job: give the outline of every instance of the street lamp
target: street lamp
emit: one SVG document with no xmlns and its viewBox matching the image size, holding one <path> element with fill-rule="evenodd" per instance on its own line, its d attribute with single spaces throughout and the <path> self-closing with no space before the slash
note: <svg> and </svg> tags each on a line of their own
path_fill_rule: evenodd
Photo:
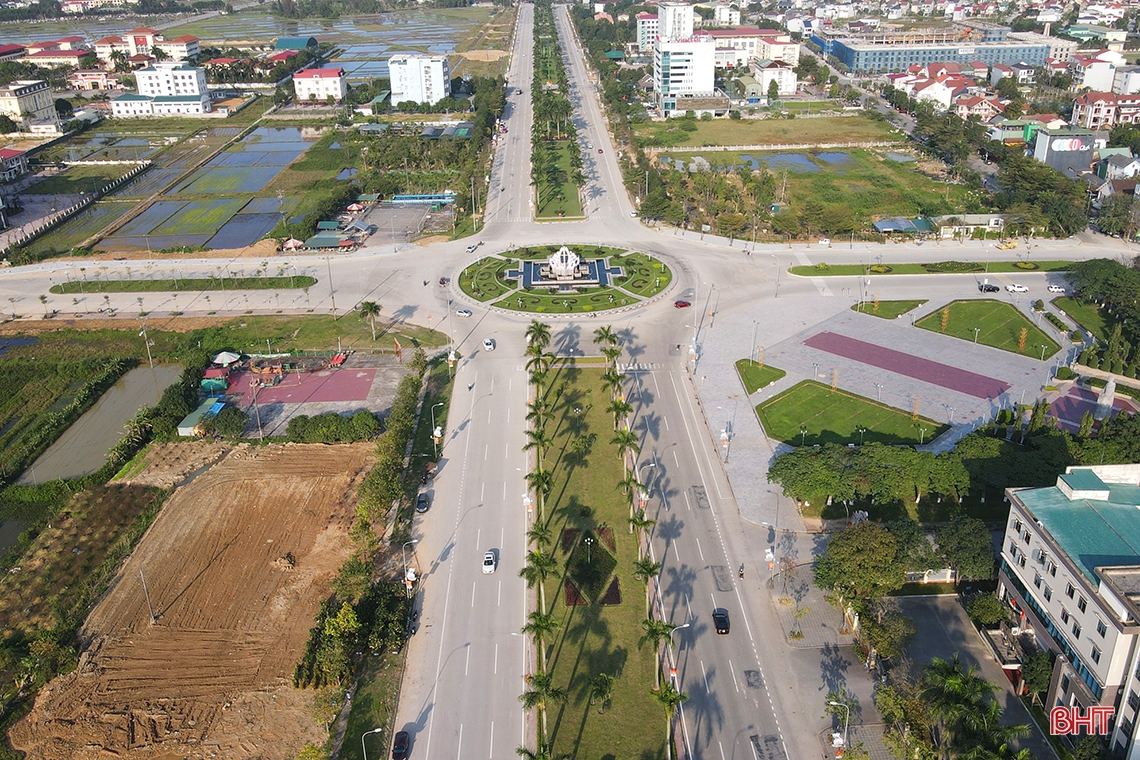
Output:
<svg viewBox="0 0 1140 760">
<path fill-rule="evenodd" d="M 857 428 L 860 435 L 860 446 L 863 445 L 863 438 L 866 431 L 866 427 L 860 426 Z"/>
<path fill-rule="evenodd" d="M 881 403 L 881 393 L 884 386 L 880 383 L 876 382 L 874 384 L 877 389 L 877 401 Z"/>
<path fill-rule="evenodd" d="M 364 760 L 367 760 L 367 754 L 365 744 L 365 737 L 368 735 L 381 733 L 383 730 L 382 726 L 365 732 L 361 735 L 362 749 Z"/>
<path fill-rule="evenodd" d="M 401 548 L 404 570 L 404 581 L 406 589 L 406 598 L 411 598 L 411 587 L 409 583 L 408 572 L 408 568 L 405 550 L 407 546 L 416 544 L 419 540 L 409 540 L 403 544 Z"/>
<path fill-rule="evenodd" d="M 848 731 L 850 712 L 850 706 L 836 701 L 829 701 L 829 706 L 840 707 L 846 709 L 843 739 L 843 746 L 846 747 L 848 738 Z"/>
<path fill-rule="evenodd" d="M 980 327 L 977 327 L 973 328 L 975 332 L 974 344 L 977 344 L 979 332 L 980 332 Z"/>
<path fill-rule="evenodd" d="M 431 407 L 432 431 L 432 435 L 435 448 L 435 453 L 437 460 L 439 455 L 439 445 L 440 433 L 439 429 L 436 425 L 434 411 L 438 406 L 443 406 L 446 402 L 439 402 Z"/>
<path fill-rule="evenodd" d="M 683 625 L 675 627 L 669 632 L 669 641 L 670 647 L 672 647 L 673 641 L 672 636 L 676 632 L 690 627 L 691 623 L 687 623 Z M 676 684 L 676 657 L 675 654 L 672 658 L 672 664 L 670 669 L 672 681 Z"/>
<path fill-rule="evenodd" d="M 1042 350 L 1041 353 L 1041 361 L 1044 361 L 1046 348 L 1047 348 L 1047 345 L 1043 344 L 1040 346 Z"/>
</svg>

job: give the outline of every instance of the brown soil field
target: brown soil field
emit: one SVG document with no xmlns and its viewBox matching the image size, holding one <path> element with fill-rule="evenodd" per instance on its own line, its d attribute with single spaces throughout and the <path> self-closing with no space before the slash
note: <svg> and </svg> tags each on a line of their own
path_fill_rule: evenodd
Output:
<svg viewBox="0 0 1140 760">
<path fill-rule="evenodd" d="M 370 444 L 339 446 L 286 444 L 263 447 L 242 446 L 173 494 L 80 631 L 82 650 L 78 670 L 53 680 L 38 695 L 32 712 L 8 732 L 12 746 L 45 760 L 208 758 L 288 760 L 308 742 L 322 743 L 328 733 L 311 717 L 312 692 L 294 690 L 291 678 L 332 577 L 352 550 L 348 533 L 353 516 L 353 492 L 370 464 Z M 156 620 L 152 624 L 139 573 L 144 574 Z"/>
<path fill-rule="evenodd" d="M 124 484 L 153 486 L 166 489 L 179 485 L 189 476 L 196 471 L 212 464 L 222 458 L 231 449 L 228 443 L 205 441 L 193 441 L 176 443 L 155 443 L 151 445 L 144 458 L 145 465 L 136 473 L 115 482 Z"/>
</svg>

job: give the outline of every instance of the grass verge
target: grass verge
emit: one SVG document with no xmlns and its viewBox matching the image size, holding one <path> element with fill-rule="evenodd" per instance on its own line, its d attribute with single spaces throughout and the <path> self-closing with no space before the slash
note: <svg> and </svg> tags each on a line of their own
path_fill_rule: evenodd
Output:
<svg viewBox="0 0 1140 760">
<path fill-rule="evenodd" d="M 945 307 L 919 320 L 915 324 L 921 328 L 986 345 L 1037 359 L 1047 359 L 1060 350 L 1060 346 L 1041 330 L 1035 326 L 1013 305 L 988 299 L 951 302 Z"/>
<path fill-rule="evenodd" d="M 536 212 L 536 219 L 549 221 L 564 218 L 581 218 L 583 214 L 578 186 L 569 178 L 573 172 L 570 162 L 570 151 L 577 149 L 577 143 L 567 140 L 552 145 L 551 149 L 556 157 L 558 166 L 566 180 L 552 184 L 542 180 L 538 186 L 539 206 Z"/>
<path fill-rule="evenodd" d="M 696 131 L 685 131 L 678 122 L 656 122 L 637 125 L 634 129 L 635 135 L 646 145 L 691 146 L 809 144 L 901 140 L 886 122 L 862 115 L 817 118 L 792 121 L 773 119 L 733 121 L 729 120 L 698 121 Z"/>
<path fill-rule="evenodd" d="M 1038 262 L 1031 262 L 1032 266 L 1028 268 L 1021 261 L 981 262 L 959 262 L 953 261 L 925 263 L 903 263 L 887 265 L 873 265 L 869 268 L 863 264 L 821 264 L 791 267 L 788 271 L 793 275 L 806 277 L 827 276 L 849 276 L 901 274 L 955 274 L 1053 272 L 1068 271 L 1075 262 L 1042 260 Z"/>
<path fill-rule="evenodd" d="M 926 303 L 926 299 L 906 300 L 875 301 L 852 305 L 851 310 L 886 319 L 894 319 Z"/>
<path fill-rule="evenodd" d="M 871 443 L 915 445 L 932 440 L 949 427 L 921 416 L 912 420 L 910 414 L 839 389 L 833 391 L 829 386 L 810 380 L 805 380 L 755 408 L 769 436 L 790 444 L 811 446 L 826 443 Z M 866 429 L 861 437 L 860 428 Z"/>
<path fill-rule="evenodd" d="M 304 289 L 316 284 L 318 279 L 307 275 L 290 277 L 255 277 L 231 278 L 227 281 L 216 278 L 135 280 L 95 280 L 84 282 L 77 280 L 52 286 L 50 292 L 57 294 L 129 292 L 168 292 L 230 290 L 261 290 Z"/>
<path fill-rule="evenodd" d="M 1052 300 L 1053 304 L 1086 331 L 1091 333 L 1102 343 L 1106 343 L 1116 322 L 1112 315 L 1101 309 L 1094 303 L 1085 302 L 1070 296 L 1064 296 Z"/>
<path fill-rule="evenodd" d="M 735 362 L 736 369 L 746 391 L 750 395 L 763 388 L 783 378 L 787 374 L 783 370 L 767 365 L 762 365 L 750 359 L 740 359 Z"/>
</svg>

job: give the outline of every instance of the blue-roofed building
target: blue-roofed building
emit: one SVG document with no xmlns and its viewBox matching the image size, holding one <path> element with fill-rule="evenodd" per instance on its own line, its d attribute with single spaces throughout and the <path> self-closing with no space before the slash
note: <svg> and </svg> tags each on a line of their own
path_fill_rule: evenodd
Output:
<svg viewBox="0 0 1140 760">
<path fill-rule="evenodd" d="M 314 37 L 310 36 L 308 37 L 281 37 L 276 39 L 274 45 L 274 50 L 280 51 L 285 50 L 303 50 L 307 49 L 315 52 L 318 48 L 318 40 Z"/>
<path fill-rule="evenodd" d="M 1011 507 L 1002 547 L 999 594 L 1018 615 L 1018 630 L 1033 637 L 1036 647 L 1056 653 L 1053 676 L 1045 703 L 1046 710 L 1058 705 L 1115 707 L 1109 744 L 1116 758 L 1140 759 L 1137 728 L 1140 705 L 1140 464 L 1072 467 L 1049 488 L 1012 488 L 1005 491 Z"/>
</svg>

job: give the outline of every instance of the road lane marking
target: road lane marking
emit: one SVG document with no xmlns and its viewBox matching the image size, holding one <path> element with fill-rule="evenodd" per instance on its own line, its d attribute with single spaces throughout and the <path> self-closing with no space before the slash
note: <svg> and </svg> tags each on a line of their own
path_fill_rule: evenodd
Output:
<svg viewBox="0 0 1140 760">
<path fill-rule="evenodd" d="M 663 417 L 661 418 L 667 432 L 671 432 L 668 424 L 667 419 L 665 416 L 661 416 Z"/>
<path fill-rule="evenodd" d="M 699 660 L 702 672 L 704 683 L 706 687 L 706 693 L 711 693 L 711 689 L 708 682 L 706 669 L 703 660 Z"/>
<path fill-rule="evenodd" d="M 486 462 L 488 458 L 489 444 L 485 444 L 484 459 Z"/>
<path fill-rule="evenodd" d="M 501 590 L 502 586 L 501 581 L 502 580 L 498 580 L 498 585 L 497 606 L 501 606 Z"/>
<path fill-rule="evenodd" d="M 489 758 L 493 758 L 494 756 L 493 748 L 494 744 L 494 721 L 491 721 L 490 728 L 490 747 Z"/>
<path fill-rule="evenodd" d="M 499 646 L 496 642 L 494 653 L 494 660 L 493 673 L 497 675 L 498 651 Z"/>
<path fill-rule="evenodd" d="M 675 449 L 673 449 L 672 452 L 673 455 L 675 460 L 675 465 L 679 467 L 679 460 Z"/>
<path fill-rule="evenodd" d="M 459 729 L 459 735 L 457 755 L 457 760 L 459 760 L 461 753 L 463 744 L 462 743 L 463 725 L 461 722 Z"/>
<path fill-rule="evenodd" d="M 505 481 L 503 483 L 503 493 L 502 498 L 505 503 L 506 500 L 506 489 L 507 485 Z"/>
<path fill-rule="evenodd" d="M 480 498 L 480 502 L 484 502 L 484 495 L 485 483 L 481 483 Z"/>
<path fill-rule="evenodd" d="M 688 610 L 689 620 L 690 622 L 695 620 L 695 616 L 692 611 L 689 595 L 685 593 L 685 603 Z"/>
<path fill-rule="evenodd" d="M 466 648 L 467 649 L 465 663 L 465 672 L 464 670 L 465 677 L 468 675 L 469 669 L 470 654 L 471 646 L 469 642 Z"/>
<path fill-rule="evenodd" d="M 718 745 L 720 752 L 721 760 L 726 760 L 724 752 L 722 743 L 718 740 Z"/>
<path fill-rule="evenodd" d="M 736 690 L 739 694 L 740 688 L 736 678 L 734 668 L 731 660 L 728 660 L 730 670 Z"/>
<path fill-rule="evenodd" d="M 473 582 L 471 600 L 471 606 L 473 609 L 475 602 L 476 589 L 477 583 Z"/>
<path fill-rule="evenodd" d="M 702 562 L 704 562 L 705 558 L 703 552 L 699 539 L 693 537 L 696 542 L 697 546 Z"/>
<path fill-rule="evenodd" d="M 688 489 L 682 492 L 686 501 L 687 509 L 691 512 L 691 503 L 688 494 Z"/>
<path fill-rule="evenodd" d="M 492 420 L 492 411 L 489 407 L 488 412 L 488 424 L 490 424 Z"/>
</svg>

